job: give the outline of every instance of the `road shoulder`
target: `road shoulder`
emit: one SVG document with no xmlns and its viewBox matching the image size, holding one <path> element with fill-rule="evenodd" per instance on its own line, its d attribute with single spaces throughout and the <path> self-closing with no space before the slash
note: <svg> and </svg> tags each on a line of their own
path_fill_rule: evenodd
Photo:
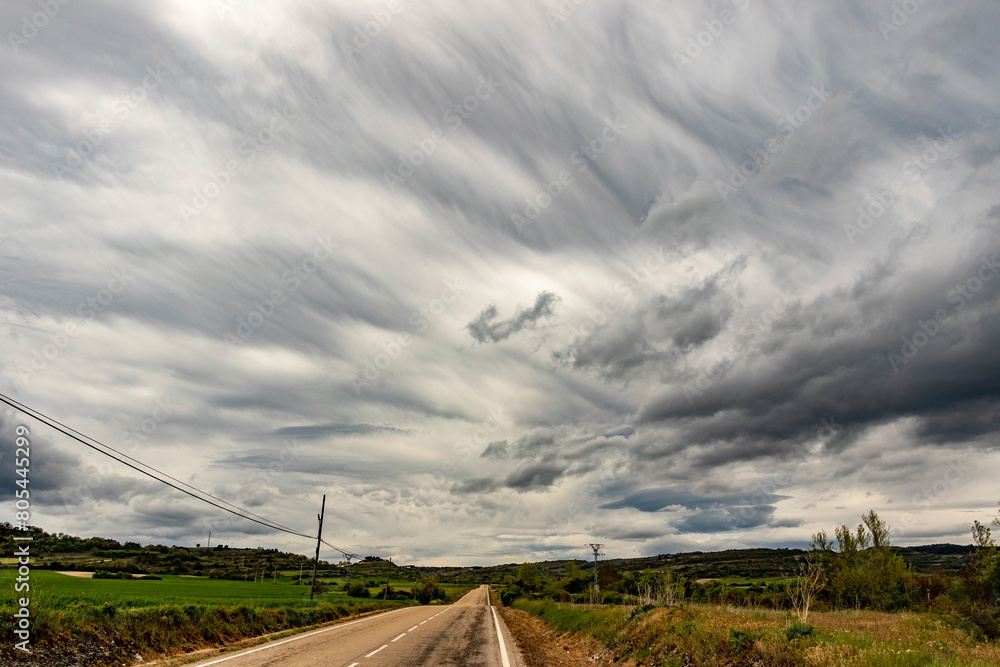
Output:
<svg viewBox="0 0 1000 667">
<path fill-rule="evenodd" d="M 610 651 L 595 639 L 572 633 L 562 633 L 553 629 L 540 619 L 526 612 L 497 605 L 497 610 L 513 637 L 519 650 L 522 667 L 576 667 L 581 665 L 596 666 L 635 667 L 633 662 L 621 663 L 613 662 Z"/>
</svg>

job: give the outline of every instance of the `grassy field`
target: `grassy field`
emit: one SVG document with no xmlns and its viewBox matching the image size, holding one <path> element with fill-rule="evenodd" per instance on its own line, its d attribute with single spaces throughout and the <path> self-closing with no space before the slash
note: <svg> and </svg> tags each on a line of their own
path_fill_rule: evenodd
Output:
<svg viewBox="0 0 1000 667">
<path fill-rule="evenodd" d="M 962 630 L 933 615 L 924 613 L 883 613 L 868 611 L 837 611 L 813 613 L 808 619 L 814 630 L 806 636 L 789 636 L 788 629 L 793 623 L 787 611 L 751 610 L 709 604 L 648 609 L 607 606 L 590 607 L 559 604 L 547 601 L 518 600 L 513 607 L 537 615 L 558 631 L 585 633 L 608 646 L 619 660 L 633 659 L 638 666 L 693 664 L 708 667 L 739 665 L 772 665 L 829 667 L 948 666 L 986 667 L 1000 665 L 1000 644 L 975 642 Z"/>
<path fill-rule="evenodd" d="M 22 656 L 12 651 L 15 596 L 28 596 L 31 600 L 33 646 L 63 647 L 84 644 L 118 647 L 130 655 L 139 652 L 147 659 L 177 652 L 222 645 L 258 635 L 311 626 L 362 613 L 416 604 L 412 601 L 349 598 L 340 586 L 309 600 L 309 585 L 295 585 L 299 572 L 280 573 L 274 583 L 271 577 L 257 583 L 177 575 L 163 575 L 161 580 L 80 578 L 45 570 L 32 570 L 30 577 L 31 590 L 27 593 L 14 593 L 15 569 L 0 570 L 0 664 L 15 664 Z M 472 586 L 443 586 L 452 598 L 459 596 Z M 390 580 L 393 590 L 409 589 L 413 582 Z M 384 589 L 369 588 L 373 596 Z M 343 583 L 326 578 L 325 583 Z"/>
<path fill-rule="evenodd" d="M 96 604 L 113 603 L 123 608 L 176 604 L 246 605 L 275 607 L 296 606 L 309 602 L 309 585 L 295 585 L 299 573 L 279 573 L 275 584 L 270 577 L 258 583 L 176 575 L 161 575 L 163 580 L 143 580 L 91 579 L 72 576 L 44 570 L 32 570 L 31 581 L 33 597 L 43 596 L 54 606 L 65 606 L 82 601 Z M 6 595 L 12 595 L 16 570 L 0 570 L 0 600 Z M 342 602 L 351 600 L 341 589 L 319 594 L 318 599 Z M 394 590 L 409 590 L 413 582 L 390 579 L 390 587 Z M 456 585 L 442 585 L 451 595 L 470 590 L 472 586 Z M 384 589 L 368 588 L 373 597 Z M 336 583 L 340 587 L 342 579 L 321 580 Z"/>
</svg>

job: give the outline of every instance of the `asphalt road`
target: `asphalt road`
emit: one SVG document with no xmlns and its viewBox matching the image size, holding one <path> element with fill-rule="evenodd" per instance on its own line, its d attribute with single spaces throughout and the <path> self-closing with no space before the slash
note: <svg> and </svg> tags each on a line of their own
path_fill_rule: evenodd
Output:
<svg viewBox="0 0 1000 667">
<path fill-rule="evenodd" d="M 483 586 L 466 595 L 453 605 L 412 607 L 392 611 L 328 627 L 222 657 L 208 659 L 194 664 L 198 667 L 217 665 L 221 667 L 396 667 L 404 666 L 520 667 L 522 663 L 513 641 L 502 620 L 489 605 L 488 588 Z"/>
</svg>

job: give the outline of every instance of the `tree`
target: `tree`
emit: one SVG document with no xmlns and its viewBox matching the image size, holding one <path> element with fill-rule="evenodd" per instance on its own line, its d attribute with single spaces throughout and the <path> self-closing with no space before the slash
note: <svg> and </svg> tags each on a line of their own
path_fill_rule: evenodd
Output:
<svg viewBox="0 0 1000 667">
<path fill-rule="evenodd" d="M 900 555 L 892 551 L 890 540 L 891 530 L 887 524 L 872 510 L 862 516 L 862 522 L 853 533 L 845 525 L 835 529 L 838 546 L 837 553 L 829 567 L 829 575 L 831 594 L 836 605 L 860 608 L 864 607 L 886 611 L 908 607 L 913 603 L 913 596 L 918 594 L 916 580 L 910 567 Z M 826 547 L 826 534 L 818 534 L 813 537 Z"/>
<path fill-rule="evenodd" d="M 540 575 L 537 566 L 533 563 L 526 562 L 519 567 L 518 574 L 516 581 L 521 587 L 527 591 L 535 592 L 539 590 L 540 586 Z"/>
<path fill-rule="evenodd" d="M 438 579 L 434 576 L 421 577 L 413 587 L 412 592 L 415 600 L 424 605 L 430 604 L 433 599 L 445 599 L 447 595 L 443 588 L 438 583 Z"/>
<path fill-rule="evenodd" d="M 609 590 L 622 579 L 621 575 L 618 570 L 617 566 L 613 563 L 605 561 L 599 564 L 597 570 L 597 580 L 601 590 Z"/>
<path fill-rule="evenodd" d="M 988 606 L 995 605 L 997 598 L 998 578 L 1000 576 L 1000 563 L 998 563 L 997 546 L 990 529 L 976 520 L 973 525 L 971 530 L 974 548 L 965 577 L 969 594 L 975 602 Z"/>
<path fill-rule="evenodd" d="M 824 576 L 819 557 L 815 552 L 808 552 L 803 556 L 796 556 L 798 568 L 795 577 L 786 589 L 794 612 L 800 623 L 806 624 L 810 610 L 823 586 L 823 580 Z"/>
</svg>

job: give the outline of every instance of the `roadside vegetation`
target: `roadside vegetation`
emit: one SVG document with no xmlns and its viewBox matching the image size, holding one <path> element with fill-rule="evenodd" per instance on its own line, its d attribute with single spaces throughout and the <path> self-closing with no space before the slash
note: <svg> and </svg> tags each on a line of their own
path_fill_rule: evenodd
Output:
<svg viewBox="0 0 1000 667">
<path fill-rule="evenodd" d="M 642 665 L 1000 665 L 1000 560 L 991 530 L 977 520 L 972 527 L 973 548 L 956 571 L 919 572 L 890 545 L 890 527 L 872 510 L 854 530 L 844 525 L 834 530 L 835 543 L 823 531 L 814 535 L 809 549 L 796 555 L 793 566 L 780 577 L 693 581 L 667 568 L 622 572 L 610 561 L 587 573 L 572 565 L 556 577 L 542 575 L 535 564 L 525 563 L 497 589 L 503 604 L 538 617 L 554 629 L 593 637 L 606 647 L 607 658 Z"/>
</svg>

